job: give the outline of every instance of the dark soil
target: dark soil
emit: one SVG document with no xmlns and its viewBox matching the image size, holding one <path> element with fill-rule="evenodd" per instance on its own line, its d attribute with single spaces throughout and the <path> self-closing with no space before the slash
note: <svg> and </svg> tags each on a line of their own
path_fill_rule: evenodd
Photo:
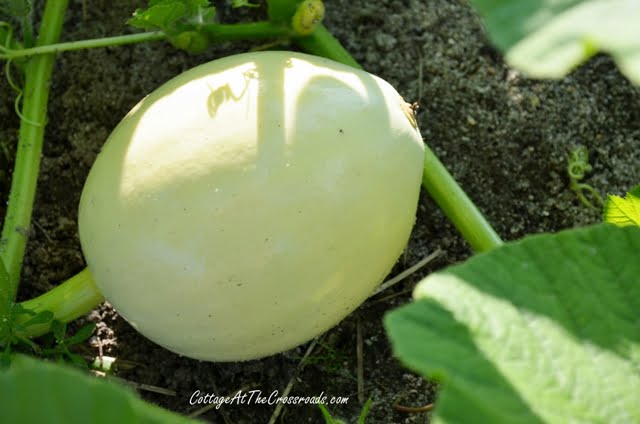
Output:
<svg viewBox="0 0 640 424">
<path fill-rule="evenodd" d="M 599 56 L 560 81 L 530 81 L 507 67 L 488 41 L 478 18 L 464 1 L 446 0 L 327 0 L 326 25 L 365 68 L 387 80 L 408 100 L 420 102 L 419 122 L 424 138 L 503 237 L 509 241 L 531 233 L 554 231 L 598 222 L 601 214 L 582 205 L 568 187 L 566 156 L 577 144 L 589 147 L 593 171 L 585 181 L 603 193 L 622 194 L 640 181 L 640 91 L 622 77 L 609 57 Z M 246 43 L 223 44 L 195 57 L 178 51 L 164 42 L 64 53 L 57 59 L 54 71 L 40 181 L 19 299 L 26 299 L 48 290 L 84 268 L 76 227 L 77 207 L 84 180 L 98 151 L 115 125 L 143 96 L 177 74 L 199 63 L 260 46 Z M 469 248 L 428 196 L 422 195 L 417 222 L 404 263 L 397 264 L 394 274 L 439 248 L 447 252 L 409 280 L 370 300 L 326 336 L 296 380 L 291 394 L 349 397 L 348 405 L 329 408 L 349 423 L 355 422 L 361 408 L 357 394 L 356 363 L 357 327 L 363 336 L 364 396 L 374 401 L 367 424 L 428 422 L 427 413 L 411 414 L 393 411 L 396 400 L 407 406 L 421 406 L 435 400 L 435 386 L 406 370 L 394 359 L 381 323 L 385 312 L 410 301 L 410 289 L 426 274 L 471 256 Z M 194 391 L 228 394 L 242 388 L 257 388 L 267 394 L 284 389 L 295 374 L 307 346 L 258 361 L 227 364 L 206 363 L 180 357 L 144 339 L 105 304 L 85 319 L 97 323 L 97 333 L 84 348 L 90 357 L 101 353 L 134 363 L 133 368 L 120 371 L 117 375 L 130 381 L 175 391 L 175 397 L 140 389 L 143 399 L 188 415 L 201 407 L 188 402 Z M 97 1 L 72 3 L 65 22 L 63 40 L 76 40 L 129 33 L 124 21 L 142 1 Z M 206 412 L 199 418 L 214 423 L 267 423 L 274 406 L 234 405 Z M 13 95 L 3 78 L 0 84 L 0 140 L 13 151 L 19 122 L 13 111 Z M 312 406 L 286 406 L 278 423 L 323 423 L 319 408 Z M 226 21 L 260 16 L 264 10 L 232 11 L 226 2 L 218 1 L 220 18 Z M 1 188 L 6 197 L 8 167 L 5 158 Z"/>
</svg>

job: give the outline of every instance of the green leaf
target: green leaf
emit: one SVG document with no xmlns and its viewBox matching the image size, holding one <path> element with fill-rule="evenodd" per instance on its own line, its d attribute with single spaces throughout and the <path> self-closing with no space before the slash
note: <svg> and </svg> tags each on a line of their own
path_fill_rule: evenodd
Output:
<svg viewBox="0 0 640 424">
<path fill-rule="evenodd" d="M 57 343 L 61 343 L 63 341 L 66 334 L 67 327 L 66 324 L 54 319 L 51 323 L 51 331 Z"/>
<path fill-rule="evenodd" d="M 26 0 L 0 0 L 0 12 L 8 15 L 14 18 L 20 18 L 27 17 L 33 10 L 32 1 Z"/>
<path fill-rule="evenodd" d="M 611 54 L 627 77 L 636 84 L 640 84 L 640 10 L 637 1 L 617 0 L 470 0 L 484 19 L 491 39 L 495 45 L 503 51 L 509 64 L 520 69 L 531 76 L 539 78 L 558 78 L 564 76 L 573 68 L 600 51 Z"/>
<path fill-rule="evenodd" d="M 75 345 L 80 343 L 84 341 L 90 337 L 97 326 L 93 323 L 91 323 L 86 325 L 81 328 L 73 335 L 67 338 L 64 342 L 67 347 Z"/>
<path fill-rule="evenodd" d="M 17 345 L 21 344 L 25 345 L 29 347 L 36 353 L 42 352 L 40 346 L 27 337 L 21 335 L 21 334 L 13 332 L 10 343 L 14 345 Z"/>
<path fill-rule="evenodd" d="M 640 228 L 603 224 L 589 228 L 567 231 L 552 235 L 535 235 L 476 256 L 464 263 L 431 275 L 418 284 L 414 292 L 415 302 L 390 313 L 384 319 L 396 356 L 410 368 L 425 376 L 442 380 L 444 388 L 437 403 L 432 423 L 623 423 L 640 422 L 640 238 Z"/>
<path fill-rule="evenodd" d="M 175 36 L 187 29 L 193 29 L 194 26 L 212 22 L 215 12 L 215 8 L 209 4 L 209 0 L 149 0 L 149 6 L 145 9 L 139 9 L 135 11 L 132 18 L 128 20 L 128 24 L 135 27 L 147 30 L 161 30 L 171 36 Z"/>
<path fill-rule="evenodd" d="M 231 3 L 232 8 L 239 8 L 244 7 L 253 8 L 258 7 L 261 5 L 253 3 L 249 0 L 232 0 Z"/>
<path fill-rule="evenodd" d="M 358 424 L 365 424 L 365 421 L 368 414 L 370 410 L 372 403 L 372 398 L 369 398 L 364 405 L 358 420 Z"/>
<path fill-rule="evenodd" d="M 628 192 L 625 198 L 614 195 L 608 195 L 604 207 L 604 221 L 612 223 L 621 226 L 633 225 L 640 226 L 640 184 Z"/>
<path fill-rule="evenodd" d="M 50 311 L 41 311 L 33 316 L 23 324 L 20 326 L 24 328 L 34 325 L 38 325 L 50 323 L 54 320 L 54 314 Z"/>
<path fill-rule="evenodd" d="M 65 355 L 65 356 L 69 362 L 75 366 L 80 369 L 88 370 L 89 368 L 87 363 L 85 359 L 81 356 L 77 354 L 69 352 L 68 351 Z"/>
<path fill-rule="evenodd" d="M 325 420 L 325 424 L 335 424 L 335 422 L 333 418 L 326 407 L 326 406 L 320 403 L 318 406 Z"/>
<path fill-rule="evenodd" d="M 132 26 L 147 30 L 163 30 L 167 29 L 187 13 L 185 5 L 181 2 L 169 0 L 159 0 L 157 1 L 150 1 L 148 9 L 137 9 L 127 23 Z"/>
<path fill-rule="evenodd" d="M 194 423 L 196 422 L 142 401 L 130 390 L 114 383 L 90 376 L 68 366 L 50 363 L 23 356 L 14 356 L 8 369 L 0 372 L 0 411 L 2 411 L 2 421 L 8 423 L 54 423 L 77 424 L 93 423 L 97 424 L 126 423 Z"/>
<path fill-rule="evenodd" d="M 200 53 L 208 47 L 209 41 L 206 35 L 201 30 L 204 25 L 213 23 L 215 12 L 215 7 L 211 6 L 208 0 L 150 0 L 148 8 L 136 10 L 127 24 L 147 30 L 158 30 L 163 31 L 174 46 L 192 53 Z"/>
<path fill-rule="evenodd" d="M 14 319 L 19 316 L 22 315 L 26 315 L 33 316 L 37 313 L 29 309 L 24 308 L 20 303 L 14 303 L 11 310 L 12 318 Z"/>
</svg>

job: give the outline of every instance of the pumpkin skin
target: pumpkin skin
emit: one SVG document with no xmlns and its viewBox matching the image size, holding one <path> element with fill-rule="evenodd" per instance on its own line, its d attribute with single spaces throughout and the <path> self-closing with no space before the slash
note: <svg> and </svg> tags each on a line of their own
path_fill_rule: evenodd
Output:
<svg viewBox="0 0 640 424">
<path fill-rule="evenodd" d="M 388 83 L 368 73 L 323 58 L 291 52 L 259 52 L 226 57 L 192 69 L 172 79 L 143 99 L 115 128 L 94 163 L 83 190 L 79 210 L 79 236 L 88 267 L 103 295 L 134 328 L 156 343 L 176 353 L 201 360 L 222 361 L 250 360 L 281 352 L 308 341 L 330 329 L 362 303 L 390 271 L 408 241 L 415 218 L 422 173 L 424 146 L 406 103 Z"/>
</svg>

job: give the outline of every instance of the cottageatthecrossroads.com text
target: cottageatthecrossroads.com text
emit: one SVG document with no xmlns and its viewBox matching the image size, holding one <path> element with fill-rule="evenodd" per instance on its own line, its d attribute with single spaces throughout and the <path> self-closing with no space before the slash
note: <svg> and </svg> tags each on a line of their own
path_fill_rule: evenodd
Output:
<svg viewBox="0 0 640 424">
<path fill-rule="evenodd" d="M 268 394 L 263 394 L 263 390 L 240 391 L 231 396 L 219 396 L 213 393 L 203 393 L 199 390 L 195 390 L 188 401 L 192 405 L 203 404 L 201 405 L 214 404 L 217 410 L 223 405 L 247 405 L 252 404 L 273 405 L 279 403 L 289 405 L 318 404 L 348 404 L 349 397 L 329 397 L 322 392 L 316 396 L 280 396 L 278 390 L 276 390 Z"/>
</svg>

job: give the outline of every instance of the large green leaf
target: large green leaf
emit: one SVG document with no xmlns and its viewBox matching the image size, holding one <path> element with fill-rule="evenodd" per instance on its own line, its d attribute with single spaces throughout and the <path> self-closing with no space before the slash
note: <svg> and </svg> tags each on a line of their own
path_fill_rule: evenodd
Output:
<svg viewBox="0 0 640 424">
<path fill-rule="evenodd" d="M 608 195 L 604 207 L 604 217 L 605 221 L 621 226 L 632 225 L 640 226 L 640 184 L 628 192 L 625 198 L 614 195 Z"/>
<path fill-rule="evenodd" d="M 428 377 L 441 379 L 444 388 L 436 406 L 433 423 L 640 423 L 640 228 L 602 224 L 589 228 L 562 232 L 554 235 L 535 235 L 474 257 L 464 263 L 431 275 L 418 284 L 414 293 L 416 301 L 387 315 L 385 322 L 396 356 L 409 367 Z"/>
<path fill-rule="evenodd" d="M 507 62 L 534 77 L 545 78 L 558 78 L 563 76 L 576 66 L 600 50 L 612 55 L 624 73 L 636 84 L 640 84 L 640 2 L 633 0 L 470 0 L 485 20 L 489 34 L 492 40 L 506 55 Z"/>
<path fill-rule="evenodd" d="M 144 402 L 131 391 L 113 383 L 89 376 L 67 366 L 49 363 L 25 356 L 12 356 L 10 368 L 0 371 L 0 421 L 4 423 L 53 423 L 68 424 L 157 423 L 191 423 L 195 422 Z"/>
</svg>

